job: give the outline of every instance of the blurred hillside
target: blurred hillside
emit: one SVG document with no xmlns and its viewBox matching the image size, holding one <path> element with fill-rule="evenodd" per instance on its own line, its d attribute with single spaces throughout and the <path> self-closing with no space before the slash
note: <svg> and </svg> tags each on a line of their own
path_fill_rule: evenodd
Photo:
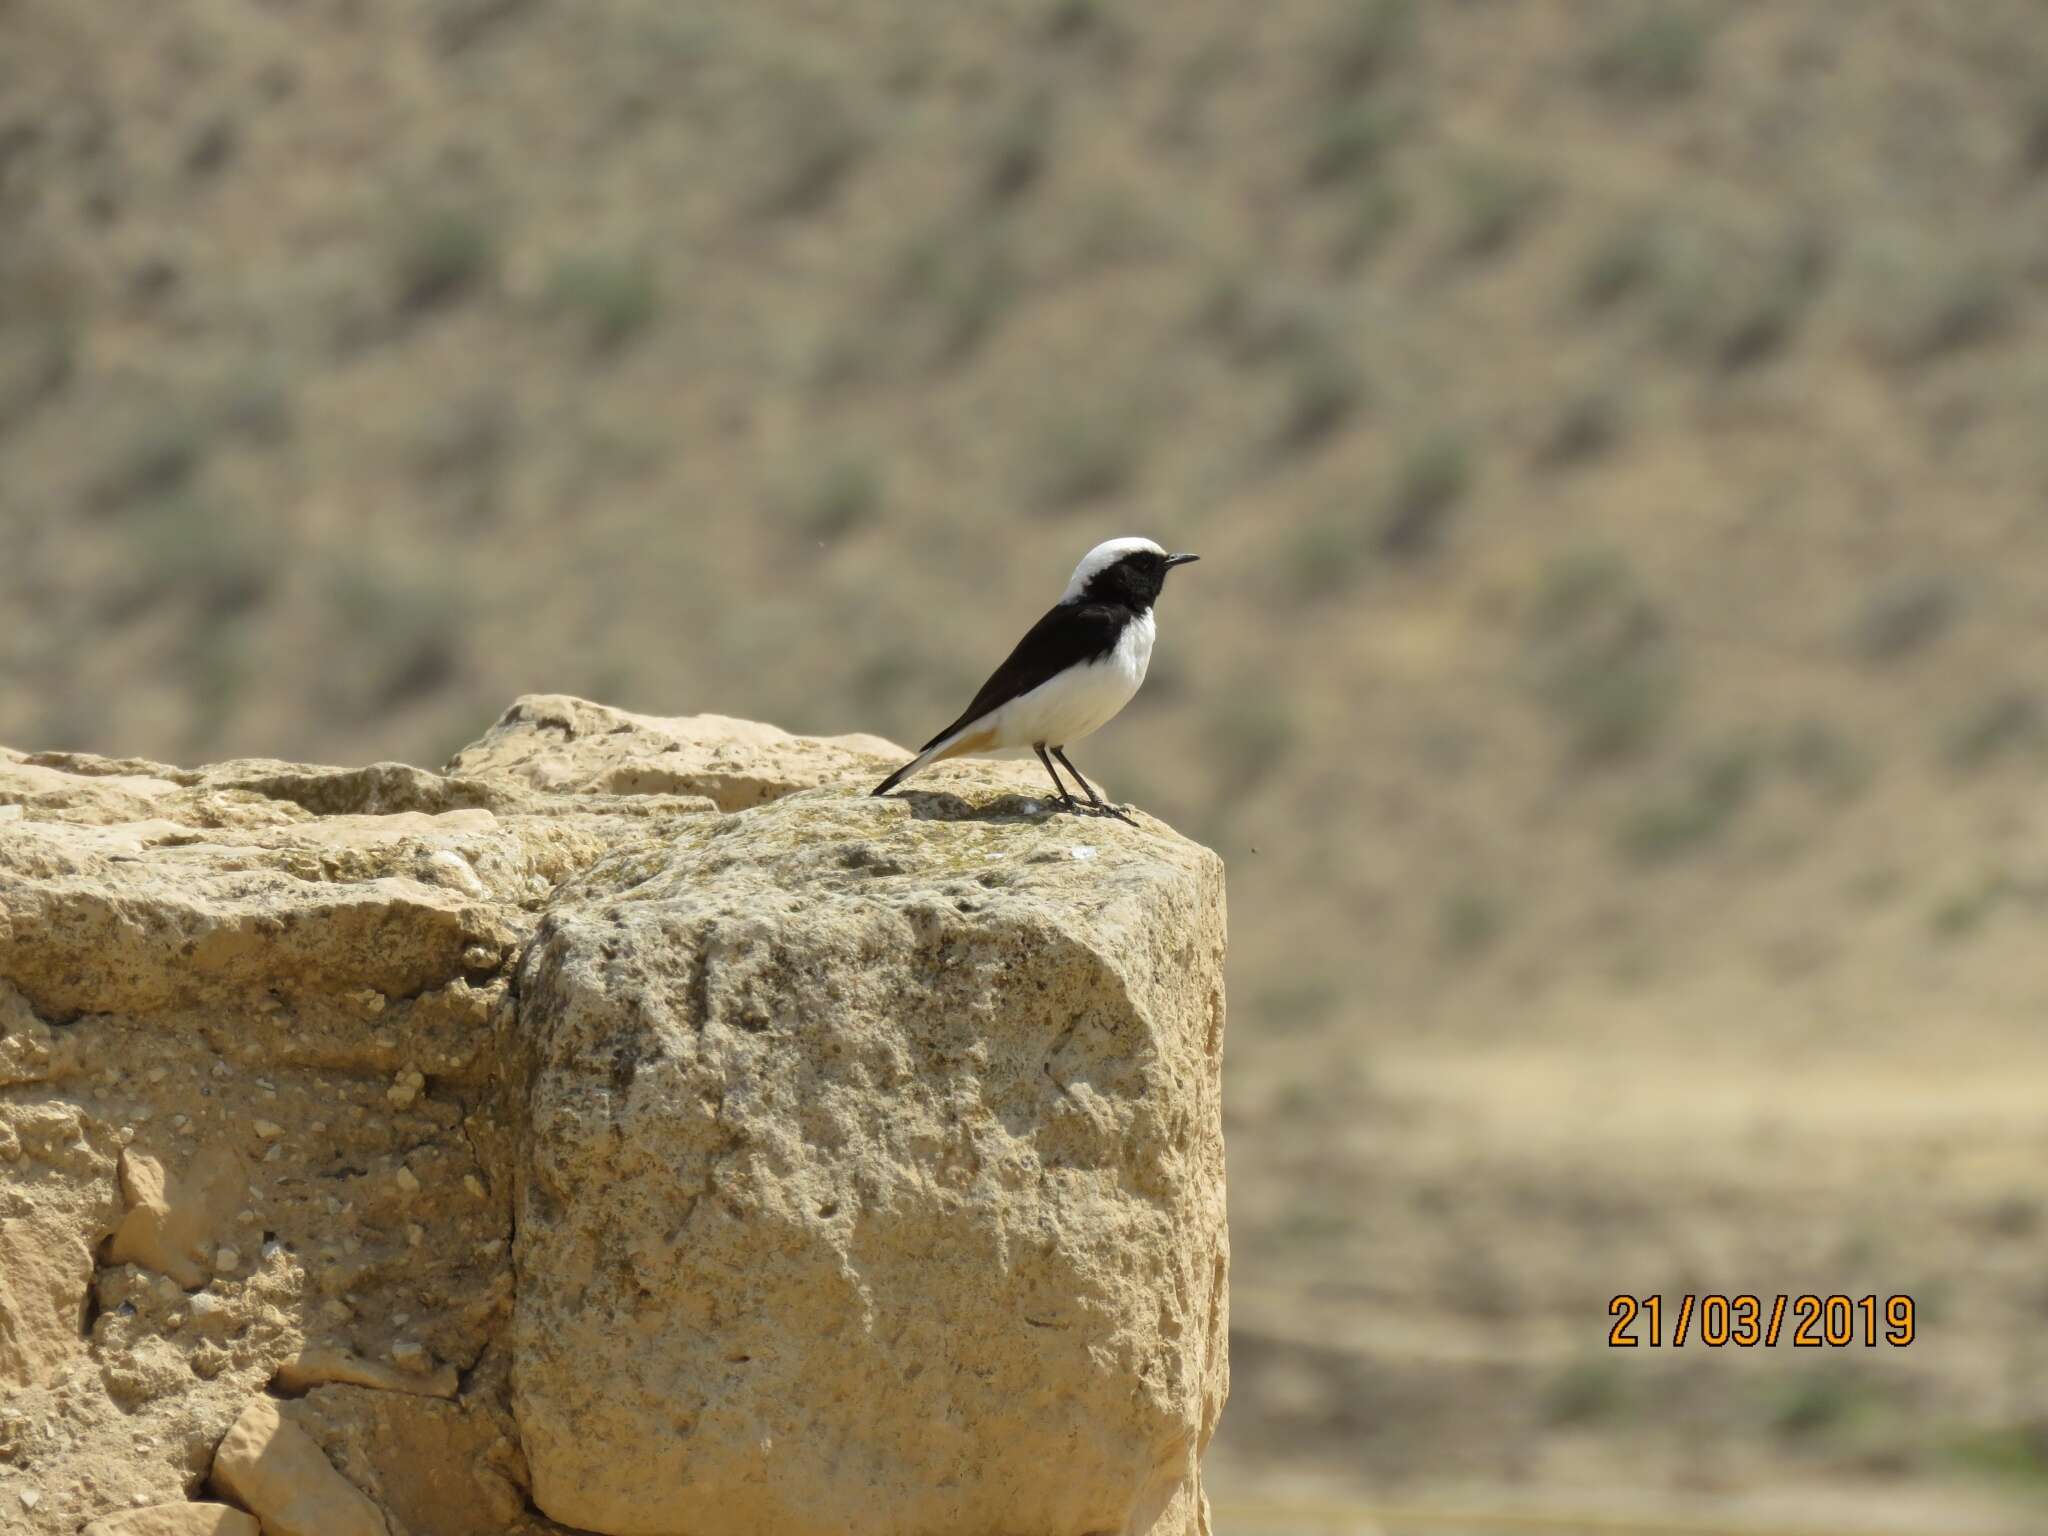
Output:
<svg viewBox="0 0 2048 1536">
<path fill-rule="evenodd" d="M 652 0 L 187 0 L 153 5 L 0 1 L 0 741 L 193 761 L 230 754 L 437 763 L 522 690 L 920 741 L 948 718 L 1099 537 L 1139 531 L 1206 557 L 1167 593 L 1151 683 L 1128 715 L 1073 754 L 1085 769 L 1231 860 L 1235 1396 L 1217 1452 L 1220 1528 L 1268 1496 L 1825 1519 L 1844 1529 L 2017 1529 L 2048 1494 L 2048 969 L 2040 961 L 2048 892 L 2048 18 L 2038 3 L 1285 0 L 1281 3 L 667 6 Z M 1922 1336 L 1906 1351 L 1605 1351 L 1612 1292 L 1912 1291 Z"/>
</svg>

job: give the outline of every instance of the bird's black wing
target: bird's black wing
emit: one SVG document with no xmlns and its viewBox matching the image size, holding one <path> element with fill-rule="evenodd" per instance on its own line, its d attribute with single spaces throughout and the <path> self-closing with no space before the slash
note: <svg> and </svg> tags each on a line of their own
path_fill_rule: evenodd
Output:
<svg viewBox="0 0 2048 1536">
<path fill-rule="evenodd" d="M 927 751 L 965 726 L 1035 688 L 1067 668 L 1105 656 L 1116 646 L 1125 625 L 1135 617 L 1131 609 L 1110 602 L 1055 605 L 1036 623 L 981 688 L 963 713 L 919 750 Z"/>
</svg>

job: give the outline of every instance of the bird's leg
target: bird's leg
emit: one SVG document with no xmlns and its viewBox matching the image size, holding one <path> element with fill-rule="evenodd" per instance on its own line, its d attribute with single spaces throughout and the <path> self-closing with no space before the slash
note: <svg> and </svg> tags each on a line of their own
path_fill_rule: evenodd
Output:
<svg viewBox="0 0 2048 1536">
<path fill-rule="evenodd" d="M 1062 747 L 1053 747 L 1052 752 L 1081 785 L 1087 795 L 1090 806 L 1101 812 L 1135 825 L 1131 818 L 1120 809 L 1102 800 L 1094 789 L 1066 755 Z"/>
<path fill-rule="evenodd" d="M 1060 802 L 1065 808 L 1075 808 L 1076 802 L 1055 769 L 1043 743 L 1034 743 L 1034 750 L 1046 767 L 1054 782 Z"/>
<path fill-rule="evenodd" d="M 1053 747 L 1052 752 L 1074 777 L 1087 796 L 1088 802 L 1092 807 L 1101 808 L 1104 804 L 1092 786 L 1066 756 L 1063 747 Z"/>
</svg>

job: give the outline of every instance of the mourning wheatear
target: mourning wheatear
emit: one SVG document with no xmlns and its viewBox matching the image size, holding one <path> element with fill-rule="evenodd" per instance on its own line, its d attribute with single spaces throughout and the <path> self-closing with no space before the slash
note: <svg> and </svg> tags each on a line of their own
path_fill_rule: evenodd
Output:
<svg viewBox="0 0 2048 1536">
<path fill-rule="evenodd" d="M 1199 559 L 1192 553 L 1170 554 L 1149 539 L 1125 536 L 1099 544 L 1080 560 L 1059 602 L 1032 627 L 959 717 L 872 792 L 881 796 L 926 766 L 951 758 L 1030 745 L 1052 776 L 1061 804 L 1071 811 L 1080 809 L 1051 760 L 1056 756 L 1084 790 L 1093 811 L 1130 819 L 1103 801 L 1067 757 L 1063 748 L 1107 724 L 1135 694 L 1145 677 L 1155 638 L 1154 605 L 1170 568 Z"/>
</svg>

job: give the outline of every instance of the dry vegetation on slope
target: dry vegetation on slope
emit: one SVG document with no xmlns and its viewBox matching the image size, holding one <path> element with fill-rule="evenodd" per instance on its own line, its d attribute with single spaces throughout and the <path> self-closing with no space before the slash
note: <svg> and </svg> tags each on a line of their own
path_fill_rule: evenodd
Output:
<svg viewBox="0 0 2048 1536">
<path fill-rule="evenodd" d="M 1566 1500 L 1619 1487 L 1679 1509 L 1747 1501 L 1880 1520 L 2037 1498 L 2048 1481 L 2048 1365 L 2026 1347 L 2045 1321 L 2041 1131 L 2048 604 L 2048 365 L 2036 339 L 2048 275 L 2048 31 L 2032 3 L 1301 0 L 1269 6 L 557 5 L 541 0 L 193 0 L 144 8 L 0 0 L 0 741 L 171 757 L 440 758 L 513 692 L 560 688 L 659 713 L 701 709 L 921 740 L 1098 535 L 1141 529 L 1208 557 L 1169 597 L 1152 684 L 1080 762 L 1231 859 L 1239 1377 L 1219 1451 L 1261 1488 L 1297 1471 L 1341 1486 Z M 1922 1343 L 1884 1358 L 1605 1356 L 1606 1295 L 1683 1288 L 1915 1290 L 1929 1299 Z"/>
</svg>

